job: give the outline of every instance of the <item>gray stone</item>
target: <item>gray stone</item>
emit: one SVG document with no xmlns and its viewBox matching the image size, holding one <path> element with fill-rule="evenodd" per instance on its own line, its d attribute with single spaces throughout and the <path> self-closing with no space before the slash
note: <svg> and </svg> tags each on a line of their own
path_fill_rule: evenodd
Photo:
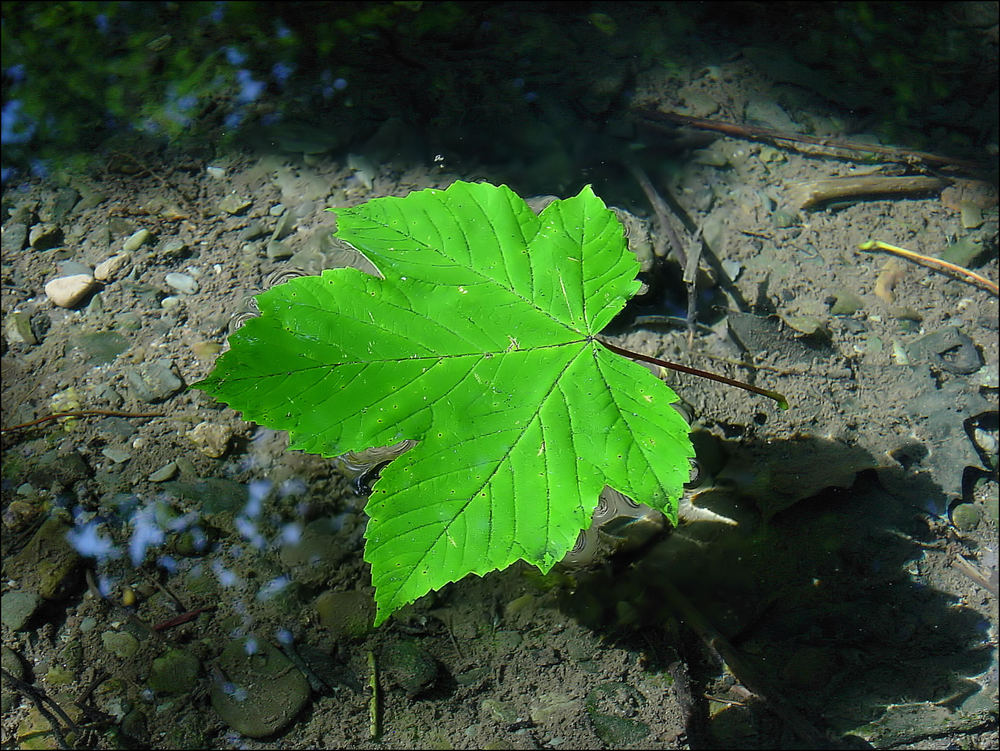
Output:
<svg viewBox="0 0 1000 751">
<path fill-rule="evenodd" d="M 200 668 L 200 662 L 195 656 L 182 649 L 171 649 L 163 655 L 153 660 L 148 682 L 149 687 L 158 693 L 177 695 L 189 693 L 196 685 Z"/>
<path fill-rule="evenodd" d="M 130 345 L 129 340 L 115 332 L 108 331 L 83 334 L 72 337 L 70 341 L 73 347 L 81 350 L 85 353 L 89 364 L 111 364 L 118 355 L 126 351 Z"/>
<path fill-rule="evenodd" d="M 152 473 L 148 477 L 149 481 L 154 482 L 165 482 L 169 480 L 177 473 L 178 467 L 176 463 L 172 461 Z"/>
<path fill-rule="evenodd" d="M 28 232 L 27 224 L 12 221 L 3 226 L 0 243 L 0 247 L 5 255 L 17 252 L 24 248 L 27 240 Z"/>
<path fill-rule="evenodd" d="M 183 381 L 172 372 L 172 364 L 170 360 L 163 359 L 151 362 L 144 363 L 129 371 L 127 375 L 128 382 L 136 397 L 141 401 L 152 403 L 164 401 L 183 388 Z"/>
<path fill-rule="evenodd" d="M 137 639 L 131 634 L 124 632 L 107 631 L 102 634 L 102 643 L 105 650 L 118 657 L 125 659 L 130 659 L 137 653 L 140 645 Z"/>
<path fill-rule="evenodd" d="M 103 448 L 101 454 L 116 464 L 124 463 L 132 458 L 131 453 L 123 448 L 110 446 Z"/>
<path fill-rule="evenodd" d="M 241 734 L 251 738 L 261 738 L 271 735 L 290 723 L 308 701 L 310 690 L 307 680 L 285 655 L 269 643 L 250 639 L 237 639 L 230 642 L 219 657 L 218 665 L 221 675 L 214 680 L 211 691 L 212 706 L 226 724 Z"/>
<path fill-rule="evenodd" d="M 40 224 L 34 226 L 30 229 L 28 239 L 32 248 L 41 251 L 50 249 L 59 245 L 63 239 L 63 232 L 59 227 L 49 224 Z"/>
<path fill-rule="evenodd" d="M 436 678 L 438 671 L 437 663 L 431 655 L 416 642 L 411 640 L 405 640 L 392 643 L 382 652 L 382 662 L 384 670 L 390 679 L 404 689 L 408 697 L 414 696 L 432 685 Z"/>
<path fill-rule="evenodd" d="M 294 252 L 287 244 L 277 240 L 272 240 L 267 243 L 266 252 L 267 257 L 271 260 L 279 260 L 291 257 Z"/>
<path fill-rule="evenodd" d="M 37 346 L 38 342 L 30 324 L 30 316 L 24 312 L 14 312 L 8 316 L 4 327 L 5 335 L 8 343 L 24 343 Z"/>
<path fill-rule="evenodd" d="M 271 236 L 271 241 L 279 241 L 283 239 L 294 232 L 296 228 L 297 218 L 296 213 L 290 209 L 284 212 L 279 219 L 276 224 L 274 231 Z"/>
<path fill-rule="evenodd" d="M 10 591 L 3 595 L 0 601 L 0 621 L 10 629 L 16 631 L 24 629 L 35 612 L 42 602 L 42 598 L 34 592 Z"/>
</svg>

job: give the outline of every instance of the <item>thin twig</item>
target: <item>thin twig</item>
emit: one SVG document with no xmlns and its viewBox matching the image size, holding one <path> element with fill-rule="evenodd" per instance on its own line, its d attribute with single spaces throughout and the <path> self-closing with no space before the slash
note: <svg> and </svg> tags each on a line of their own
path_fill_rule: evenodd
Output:
<svg viewBox="0 0 1000 751">
<path fill-rule="evenodd" d="M 634 115 L 653 124 L 665 122 L 719 132 L 729 136 L 750 140 L 768 142 L 780 147 L 779 141 L 803 143 L 853 152 L 860 155 L 877 154 L 892 160 L 909 164 L 920 162 L 930 165 L 952 166 L 977 173 L 986 172 L 986 167 L 980 163 L 925 152 L 874 144 L 861 143 L 780 131 L 772 129 L 697 118 L 670 112 L 644 109 L 635 111 Z"/>
<path fill-rule="evenodd" d="M 626 167 L 639 184 L 653 209 L 662 232 L 667 238 L 670 249 L 683 269 L 686 265 L 685 249 L 671 223 L 669 219 L 668 205 L 656 190 L 645 171 L 632 159 L 625 159 Z"/>
<path fill-rule="evenodd" d="M 687 259 L 683 276 L 683 280 L 687 287 L 687 324 L 688 348 L 692 349 L 697 319 L 697 280 L 699 263 L 703 245 L 702 240 L 703 224 L 698 229 L 688 247 Z"/>
<path fill-rule="evenodd" d="M 41 689 L 17 678 L 5 669 L 0 668 L 0 674 L 9 685 L 29 697 L 35 705 L 39 712 L 49 723 L 60 749 L 71 749 L 63 734 L 61 726 L 55 716 L 46 708 L 46 704 L 50 705 L 55 713 L 65 722 L 68 729 L 78 733 L 78 727 L 62 708 Z"/>
<path fill-rule="evenodd" d="M 963 280 L 988 291 L 995 295 L 1000 296 L 1000 285 L 976 273 L 962 267 L 940 259 L 924 255 L 879 241 L 873 241 L 869 240 L 859 245 L 858 249 L 864 251 L 872 251 L 881 250 L 898 255 L 935 270 L 949 272 L 965 278 Z"/>
<path fill-rule="evenodd" d="M 51 414 L 32 421 L 8 427 L 0 428 L 0 432 L 4 433 L 31 427 L 50 421 L 62 418 L 81 418 L 95 416 L 129 417 L 136 418 L 165 417 L 166 413 L 138 413 L 104 410 L 84 410 L 82 411 L 60 412 Z"/>
</svg>

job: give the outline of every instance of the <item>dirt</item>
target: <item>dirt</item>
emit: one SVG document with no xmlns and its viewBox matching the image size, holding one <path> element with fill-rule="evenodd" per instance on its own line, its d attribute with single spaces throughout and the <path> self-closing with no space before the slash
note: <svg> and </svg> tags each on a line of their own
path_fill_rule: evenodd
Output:
<svg viewBox="0 0 1000 751">
<path fill-rule="evenodd" d="M 788 410 L 757 394 L 671 371 L 662 376 L 691 407 L 703 481 L 688 497 L 729 521 L 690 522 L 642 549 L 583 570 L 559 570 L 544 577 L 526 565 L 456 583 L 417 602 L 374 632 L 336 612 L 322 620 L 313 603 L 323 591 L 372 593 L 362 549 L 364 492 L 339 475 L 333 461 L 284 451 L 285 439 L 184 388 L 157 402 L 142 401 L 130 376 L 162 359 L 187 386 L 208 374 L 234 316 L 268 275 L 293 263 L 265 254 L 278 203 L 297 211 L 288 247 L 300 251 L 332 231 L 335 217 L 321 209 L 468 179 L 508 180 L 502 169 L 460 160 L 375 164 L 369 176 L 344 154 L 228 153 L 209 160 L 135 152 L 130 175 L 116 169 L 4 188 L 4 233 L 17 218 L 61 227 L 64 239 L 50 250 L 22 247 L 3 258 L 4 330 L 16 311 L 30 317 L 41 343 L 6 341 L 3 356 L 4 508 L 4 593 L 26 588 L 30 575 L 10 562 L 50 514 L 112 542 L 107 556 L 79 560 L 92 577 L 69 575 L 22 631 L 3 627 L 3 642 L 26 663 L 25 678 L 69 711 L 90 686 L 74 743 L 87 747 L 586 748 L 996 747 L 997 678 L 997 296 L 965 279 L 857 247 L 874 239 L 934 257 L 966 237 L 982 246 L 966 263 L 986 278 L 998 280 L 996 192 L 991 184 L 966 177 L 928 195 L 864 197 L 802 211 L 795 202 L 809 180 L 873 172 L 883 167 L 698 131 L 684 131 L 689 142 L 670 154 L 655 132 L 643 132 L 636 159 L 660 192 L 672 195 L 693 227 L 670 218 L 691 251 L 695 227 L 705 241 L 698 281 L 698 326 L 690 336 L 684 322 L 688 294 L 676 259 L 647 253 L 646 290 L 611 327 L 608 340 L 635 351 L 712 371 L 786 395 Z M 272 737 L 249 740 L 225 725 L 210 701 L 218 655 L 231 638 L 253 634 L 302 657 L 319 679 L 305 705 Z M 741 122 L 748 98 L 788 111 L 796 122 L 850 140 L 850 118 L 823 100 L 797 104 L 787 85 L 771 81 L 744 57 L 691 73 L 687 86 L 657 67 L 639 77 L 633 104 Z M 56 308 L 42 292 L 60 260 L 99 265 L 140 228 L 152 233 L 125 266 L 75 309 Z M 656 242 L 665 235 L 642 192 L 619 164 L 587 175 L 599 196 L 637 216 Z M 31 702 L 20 693 L 3 712 L 4 747 L 57 747 Z M 198 680 L 172 695 L 148 690 L 152 662 L 176 646 L 199 659 Z M 405 640 L 436 666 L 435 676 L 412 686 L 386 661 Z M 111 330 L 125 337 L 127 348 L 98 365 L 80 337 Z M 69 388 L 71 409 L 121 412 L 19 427 L 53 412 L 52 396 Z M 317 536 L 319 557 L 300 556 L 282 533 L 308 521 Z M 146 508 L 164 536 L 130 558 Z M 139 647 L 125 658 L 108 651 L 105 633 L 131 632 Z M 53 467 L 31 474 L 48 453 L 59 467 L 78 455 L 86 471 L 63 479 Z M 164 282 L 167 272 L 195 277 L 198 292 L 179 295 Z M 104 199 L 61 209 L 69 187 Z M 250 199 L 236 216 L 216 208 L 229 193 Z M 371 713 L 371 655 L 379 672 L 377 710 Z M 953 326 L 943 350 L 920 345 Z M 984 207 L 978 226 L 962 226 L 971 205 Z M 178 468 L 166 483 L 148 479 L 172 461 Z M 191 433 L 206 422 L 220 450 Z M 187 621 L 169 625 L 180 613 L 208 607 Z M 263 236 L 246 238 L 251 223 L 262 222 Z M 109 448 L 128 453 L 121 463 L 103 453 Z"/>
</svg>

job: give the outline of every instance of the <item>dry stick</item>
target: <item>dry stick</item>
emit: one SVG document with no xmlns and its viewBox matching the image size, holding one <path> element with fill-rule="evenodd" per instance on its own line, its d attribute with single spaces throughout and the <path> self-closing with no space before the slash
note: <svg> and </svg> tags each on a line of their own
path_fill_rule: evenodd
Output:
<svg viewBox="0 0 1000 751">
<path fill-rule="evenodd" d="M 872 251 L 881 250 L 898 255 L 935 270 L 949 272 L 966 278 L 963 280 L 988 291 L 995 295 L 1000 296 L 1000 285 L 976 273 L 957 265 L 932 257 L 924 255 L 879 241 L 869 240 L 859 245 L 858 249 L 864 251 Z"/>
<path fill-rule="evenodd" d="M 703 245 L 701 237 L 703 225 L 698 228 L 690 244 L 683 276 L 683 280 L 687 287 L 687 320 L 688 348 L 692 349 L 697 319 L 697 285 L 698 267 Z"/>
<path fill-rule="evenodd" d="M 891 176 L 873 174 L 875 175 L 854 175 L 813 180 L 792 187 L 791 191 L 796 199 L 792 202 L 800 209 L 810 208 L 817 205 L 838 200 L 878 196 L 922 196 L 938 192 L 950 185 L 948 180 L 923 175 Z"/>
<path fill-rule="evenodd" d="M 666 368 L 715 381 L 756 393 L 776 401 L 780 409 L 784 410 L 789 408 L 787 400 L 783 395 L 778 392 L 761 388 L 750 384 L 713 373 L 648 356 L 625 349 L 599 339 L 598 341 L 610 350 L 616 353 L 631 359 L 636 359 Z"/>
<path fill-rule="evenodd" d="M 684 246 L 669 220 L 668 206 L 656 190 L 645 171 L 632 159 L 628 159 L 624 161 L 626 167 L 639 184 L 646 196 L 653 209 L 659 224 L 668 241 L 669 246 L 683 269 L 687 264 Z"/>
<path fill-rule="evenodd" d="M 49 723 L 60 749 L 68 749 L 73 748 L 67 743 L 62 731 L 62 727 L 50 711 L 46 708 L 46 704 L 50 705 L 55 713 L 64 721 L 69 729 L 78 733 L 79 729 L 73 721 L 57 703 L 48 696 L 43 690 L 17 678 L 5 669 L 0 668 L 0 673 L 8 684 L 18 691 L 28 696 L 35 705 L 39 712 Z"/>
<path fill-rule="evenodd" d="M 0 433 L 4 433 L 31 427 L 56 419 L 74 417 L 78 418 L 96 416 L 130 417 L 139 418 L 162 417 L 166 416 L 165 413 L 138 413 L 103 410 L 83 410 L 85 411 L 62 412 L 54 413 L 32 421 L 8 427 L 0 428 Z"/>
<path fill-rule="evenodd" d="M 941 166 L 953 166 L 976 172 L 986 172 L 985 164 L 930 153 L 874 144 L 867 144 L 779 131 L 772 129 L 715 121 L 655 110 L 643 109 L 633 112 L 636 116 L 655 124 L 665 122 L 724 133 L 729 136 L 750 140 L 772 142 L 777 140 L 804 143 L 866 154 L 875 153 L 893 160 L 909 164 L 915 161 Z"/>
</svg>

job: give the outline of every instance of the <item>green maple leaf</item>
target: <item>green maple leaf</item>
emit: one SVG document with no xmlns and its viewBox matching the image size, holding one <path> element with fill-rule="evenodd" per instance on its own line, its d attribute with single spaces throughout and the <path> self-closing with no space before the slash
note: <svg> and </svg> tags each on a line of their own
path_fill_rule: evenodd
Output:
<svg viewBox="0 0 1000 751">
<path fill-rule="evenodd" d="M 522 559 L 546 572 L 566 554 L 589 521 L 604 485 L 664 511 L 672 523 L 692 453 L 687 424 L 670 405 L 677 396 L 645 368 L 608 350 L 595 338 L 638 289 L 638 263 L 626 245 L 620 223 L 588 186 L 573 198 L 555 201 L 537 215 L 506 186 L 457 182 L 445 190 L 422 190 L 401 198 L 378 198 L 353 208 L 337 208 L 338 236 L 364 254 L 382 274 L 380 278 L 347 267 L 278 285 L 257 297 L 260 313 L 230 337 L 231 348 L 198 387 L 243 413 L 245 419 L 290 433 L 290 447 L 327 456 L 414 439 L 419 443 L 384 469 L 368 500 L 365 560 L 370 563 L 378 608 L 376 626 L 400 607 L 470 573 L 482 575 Z"/>
</svg>

